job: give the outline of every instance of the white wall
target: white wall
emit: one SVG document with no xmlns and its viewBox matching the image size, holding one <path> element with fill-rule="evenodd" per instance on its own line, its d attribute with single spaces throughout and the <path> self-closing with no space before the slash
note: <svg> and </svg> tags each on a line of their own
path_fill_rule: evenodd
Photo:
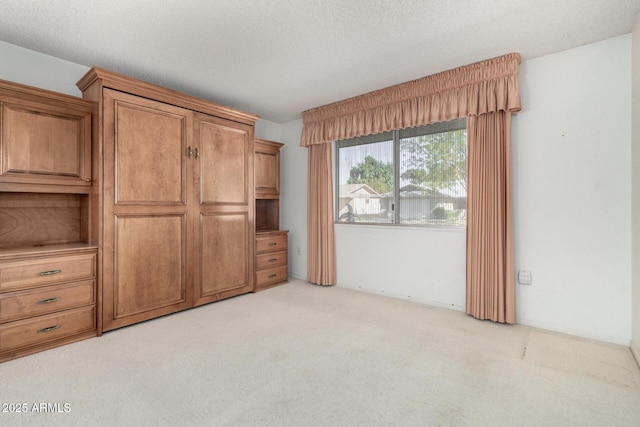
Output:
<svg viewBox="0 0 640 427">
<path fill-rule="evenodd" d="M 302 128 L 302 119 L 283 124 L 283 141 L 285 145 L 281 151 L 281 196 L 280 200 L 281 220 L 281 229 L 289 230 L 289 276 L 306 280 L 307 274 L 307 149 L 300 147 L 300 139 Z"/>
<path fill-rule="evenodd" d="M 464 311 L 465 301 L 465 278 L 466 270 L 465 262 L 466 231 L 452 229 L 439 231 L 415 227 L 376 226 L 338 224 L 335 228 L 336 240 L 337 278 L 339 286 L 363 290 Z"/>
<path fill-rule="evenodd" d="M 633 271 L 632 276 L 633 283 L 632 300 L 632 340 L 631 347 L 638 362 L 640 365 L 640 17 L 638 17 L 632 36 L 632 121 L 632 174 L 632 242 L 633 247 L 632 254 Z"/>
<path fill-rule="evenodd" d="M 256 124 L 255 129 L 255 137 L 261 139 L 269 140 L 279 142 L 281 142 L 282 138 L 282 125 L 277 123 L 272 122 L 264 119 L 259 119 Z"/>
<path fill-rule="evenodd" d="M 631 337 L 631 222 L 630 200 L 631 184 L 631 35 L 627 35 L 524 62 L 520 74 L 523 108 L 514 121 L 513 142 L 515 253 L 515 267 L 532 271 L 533 286 L 516 286 L 517 322 L 628 345 Z"/>
<path fill-rule="evenodd" d="M 26 49 L 4 42 L 0 40 L 0 79 L 6 80 L 80 97 L 82 92 L 77 88 L 76 83 L 90 68 L 84 66 Z"/>
</svg>

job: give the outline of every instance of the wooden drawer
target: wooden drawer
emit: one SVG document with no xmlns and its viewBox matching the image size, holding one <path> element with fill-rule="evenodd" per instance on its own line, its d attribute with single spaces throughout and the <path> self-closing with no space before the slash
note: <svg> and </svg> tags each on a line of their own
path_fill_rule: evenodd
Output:
<svg viewBox="0 0 640 427">
<path fill-rule="evenodd" d="M 256 256 L 256 264 L 255 266 L 256 270 L 260 270 L 282 266 L 287 265 L 287 251 L 280 251 L 282 252 L 277 252 L 262 254 Z"/>
<path fill-rule="evenodd" d="M 96 326 L 95 305 L 81 308 L 69 310 L 25 320 L 8 323 L 0 326 L 0 353 L 4 353 L 26 347 L 42 344 L 95 330 Z"/>
<path fill-rule="evenodd" d="M 256 287 L 260 287 L 285 281 L 288 279 L 288 275 L 287 266 L 280 267 L 274 268 L 264 270 L 256 271 Z"/>
<path fill-rule="evenodd" d="M 262 235 L 256 235 L 256 254 L 267 252 L 281 251 L 287 248 L 287 234 L 273 234 L 269 233 Z"/>
<path fill-rule="evenodd" d="M 0 294 L 0 323 L 36 316 L 91 304 L 95 303 L 95 280 L 84 281 L 46 287 L 28 291 L 22 291 Z"/>
<path fill-rule="evenodd" d="M 95 274 L 96 257 L 94 253 L 69 256 L 48 257 L 10 261 L 0 263 L 0 291 L 30 287 L 64 282 L 68 281 L 93 278 Z"/>
</svg>

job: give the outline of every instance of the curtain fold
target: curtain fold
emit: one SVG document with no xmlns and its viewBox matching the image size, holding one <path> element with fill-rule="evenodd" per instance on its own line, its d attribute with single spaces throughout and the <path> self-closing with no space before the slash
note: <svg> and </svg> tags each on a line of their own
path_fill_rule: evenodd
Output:
<svg viewBox="0 0 640 427">
<path fill-rule="evenodd" d="M 479 319 L 486 319 L 502 323 L 515 323 L 515 301 L 513 255 L 513 229 L 511 183 L 511 111 L 498 111 L 468 118 L 467 225 L 467 243 L 466 312 Z"/>
<path fill-rule="evenodd" d="M 321 144 L 308 147 L 308 251 L 307 280 L 312 283 L 327 286 L 336 284 L 335 258 L 333 193 L 332 174 L 332 155 L 331 144 Z"/>
<path fill-rule="evenodd" d="M 519 54 L 513 53 L 503 56 L 432 75 L 303 112 L 304 127 L 301 138 L 301 146 L 306 146 L 325 143 L 393 130 L 418 126 L 496 111 L 520 111 L 520 100 L 518 80 L 518 67 L 521 61 Z"/>
</svg>

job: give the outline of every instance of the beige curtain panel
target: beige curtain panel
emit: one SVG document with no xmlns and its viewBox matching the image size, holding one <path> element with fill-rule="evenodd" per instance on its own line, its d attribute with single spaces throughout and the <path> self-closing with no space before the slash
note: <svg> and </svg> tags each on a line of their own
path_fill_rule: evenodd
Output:
<svg viewBox="0 0 640 427">
<path fill-rule="evenodd" d="M 466 263 L 467 267 L 466 288 L 466 312 L 479 319 L 503 323 L 515 323 L 515 291 L 514 287 L 511 170 L 511 111 L 498 111 L 477 116 L 471 116 L 467 119 L 468 139 L 467 228 Z"/>
<path fill-rule="evenodd" d="M 333 208 L 332 155 L 331 144 L 309 146 L 308 153 L 308 225 L 308 253 L 307 280 L 312 283 L 327 286 L 336 284 L 336 278 Z"/>
<path fill-rule="evenodd" d="M 301 138 L 301 146 L 326 143 L 399 129 L 418 126 L 496 111 L 520 111 L 520 98 L 518 80 L 518 67 L 521 61 L 519 53 L 507 55 L 458 68 L 372 92 L 332 104 L 308 110 L 302 113 L 304 126 Z"/>
</svg>

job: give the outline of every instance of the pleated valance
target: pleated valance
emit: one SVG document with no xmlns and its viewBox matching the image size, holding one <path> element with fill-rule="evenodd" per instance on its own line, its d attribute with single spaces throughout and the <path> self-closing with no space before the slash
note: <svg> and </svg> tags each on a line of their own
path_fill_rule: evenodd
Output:
<svg viewBox="0 0 640 427">
<path fill-rule="evenodd" d="M 507 55 L 454 69 L 400 84 L 334 103 L 308 110 L 302 113 L 304 123 L 301 139 L 301 146 L 306 146 L 325 143 L 393 130 L 425 125 L 431 123 L 499 111 L 518 112 L 521 107 L 518 79 L 518 67 L 521 61 L 519 53 L 513 53 Z"/>
</svg>

